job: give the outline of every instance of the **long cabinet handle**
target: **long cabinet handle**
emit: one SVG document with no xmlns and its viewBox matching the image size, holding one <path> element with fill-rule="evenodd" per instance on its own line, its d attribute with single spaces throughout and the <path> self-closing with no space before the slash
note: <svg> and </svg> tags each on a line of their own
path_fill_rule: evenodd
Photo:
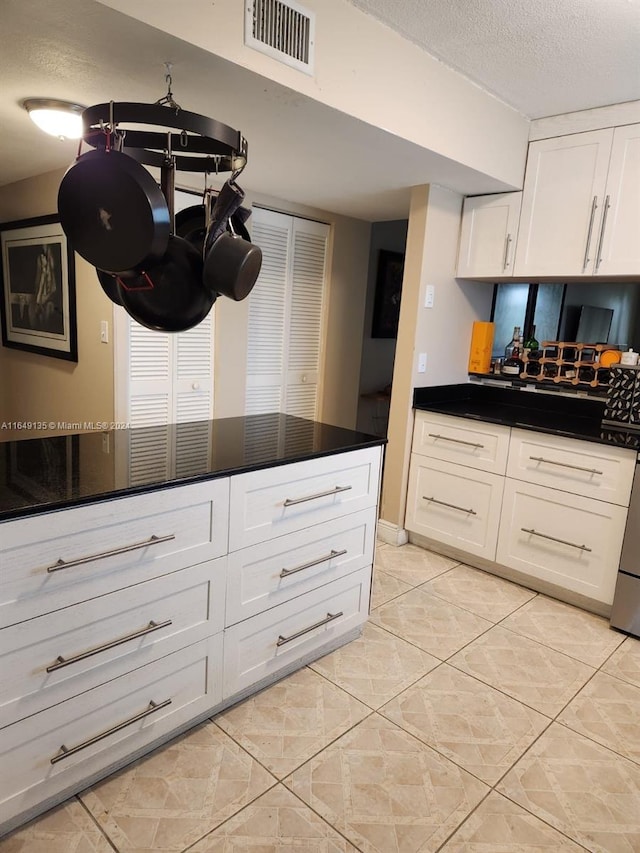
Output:
<svg viewBox="0 0 640 853">
<path fill-rule="evenodd" d="M 510 246 L 512 241 L 512 235 L 508 232 L 505 239 L 505 245 L 503 263 L 503 270 L 505 270 L 509 265 Z"/>
<path fill-rule="evenodd" d="M 583 271 L 585 270 L 590 260 L 589 255 L 590 246 L 595 214 L 597 207 L 597 196 L 594 196 L 593 198 L 588 229 L 587 237 L 583 262 Z"/>
<path fill-rule="evenodd" d="M 423 500 L 424 500 L 443 506 L 457 510 L 466 514 L 477 515 L 477 512 L 469 508 L 465 508 L 449 503 L 436 499 L 433 497 L 423 496 Z"/>
<path fill-rule="evenodd" d="M 83 660 L 102 652 L 113 648 L 132 640 L 137 639 L 166 627 L 173 625 L 170 619 L 160 623 L 154 621 L 150 621 L 147 627 L 96 647 L 91 648 L 85 651 L 67 658 L 59 655 L 54 663 L 46 667 L 46 672 L 50 673 L 67 666 Z"/>
<path fill-rule="evenodd" d="M 60 751 L 49 760 L 52 765 L 57 763 L 123 729 L 166 707 L 172 703 L 172 699 L 168 699 L 158 703 L 151 701 L 146 709 L 138 714 L 72 747 L 66 747 L 64 744 L 60 746 Z"/>
<path fill-rule="evenodd" d="M 540 532 L 533 529 L 521 528 L 521 531 L 530 534 L 555 542 L 569 546 L 585 552 L 592 552 L 592 549 L 584 545 L 581 545 L 546 534 Z"/>
<path fill-rule="evenodd" d="M 290 569 L 284 568 L 281 571 L 279 575 L 282 578 L 315 566 L 331 560 L 332 559 L 347 554 L 347 550 L 345 549 L 338 551 L 332 549 L 329 554 Z"/>
<path fill-rule="evenodd" d="M 530 460 L 544 463 L 575 470 L 581 471 L 592 474 L 603 475 L 603 471 L 594 468 L 590 468 L 570 464 L 535 456 L 529 456 Z"/>
<path fill-rule="evenodd" d="M 472 442 L 467 441 L 458 439 L 444 435 L 438 434 L 428 433 L 428 436 L 433 438 L 447 441 L 471 447 L 484 449 L 484 445 L 480 443 Z"/>
<path fill-rule="evenodd" d="M 328 612 L 326 617 L 315 623 L 287 637 L 280 635 L 276 643 L 277 648 L 284 645 L 312 631 L 317 628 L 329 623 L 339 618 L 345 614 L 341 611 L 334 614 Z"/>
<path fill-rule="evenodd" d="M 298 498 L 291 499 L 287 498 L 284 502 L 284 506 L 286 507 L 317 499 L 324 497 L 333 495 L 352 489 L 352 486 L 336 486 L 335 488 L 322 492 Z"/>
<path fill-rule="evenodd" d="M 148 547 L 154 545 L 173 540 L 176 538 L 175 533 L 160 537 L 153 535 L 147 540 L 96 554 L 83 557 L 67 561 L 61 558 L 54 564 L 46 568 L 47 572 L 51 573 L 72 567 L 85 564 L 91 562 L 104 558 L 113 556 Z"/>
<path fill-rule="evenodd" d="M 605 199 L 603 211 L 602 220 L 596 256 L 596 261 L 595 270 L 597 271 L 602 261 L 602 250 L 608 212 L 610 205 L 610 197 L 608 194 Z"/>
</svg>

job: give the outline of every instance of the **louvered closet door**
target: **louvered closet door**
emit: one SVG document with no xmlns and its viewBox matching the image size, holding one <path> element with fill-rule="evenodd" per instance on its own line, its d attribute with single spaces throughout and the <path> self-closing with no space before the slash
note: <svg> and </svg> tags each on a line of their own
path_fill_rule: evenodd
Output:
<svg viewBox="0 0 640 853">
<path fill-rule="evenodd" d="M 263 254 L 262 270 L 250 297 L 248 335 L 246 414 L 257 414 L 278 411 L 313 419 L 317 409 L 317 392 L 322 336 L 323 303 L 328 225 L 256 208 L 253 213 L 252 240 L 261 247 Z"/>
<path fill-rule="evenodd" d="M 200 473 L 206 468 L 209 460 L 212 407 L 213 352 L 212 348 L 213 320 L 211 311 L 204 320 L 192 329 L 175 335 L 176 363 L 174 386 L 175 420 L 180 426 L 175 432 L 175 474 L 180 477 Z"/>
</svg>

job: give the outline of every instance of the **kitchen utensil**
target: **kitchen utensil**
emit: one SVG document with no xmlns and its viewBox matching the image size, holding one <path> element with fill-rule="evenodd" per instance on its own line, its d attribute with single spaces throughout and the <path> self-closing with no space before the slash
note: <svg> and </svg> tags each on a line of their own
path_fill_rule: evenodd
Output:
<svg viewBox="0 0 640 853">
<path fill-rule="evenodd" d="M 97 268 L 108 272 L 120 274 L 124 271 L 137 271 L 160 260 L 166 251 L 170 233 L 170 217 L 165 197 L 153 178 L 145 168 L 128 155 L 112 149 L 91 150 L 79 157 L 63 177 L 58 193 L 58 209 L 62 227 L 77 252 Z"/>
</svg>

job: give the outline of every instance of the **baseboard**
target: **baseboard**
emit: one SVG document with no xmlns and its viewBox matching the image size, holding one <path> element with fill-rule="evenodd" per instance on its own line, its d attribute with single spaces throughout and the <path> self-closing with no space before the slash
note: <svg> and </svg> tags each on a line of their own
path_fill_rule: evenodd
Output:
<svg viewBox="0 0 640 853">
<path fill-rule="evenodd" d="M 405 529 L 390 522 L 379 519 L 377 525 L 377 539 L 386 544 L 397 546 L 401 546 L 407 544 L 409 540 L 408 533 Z"/>
</svg>

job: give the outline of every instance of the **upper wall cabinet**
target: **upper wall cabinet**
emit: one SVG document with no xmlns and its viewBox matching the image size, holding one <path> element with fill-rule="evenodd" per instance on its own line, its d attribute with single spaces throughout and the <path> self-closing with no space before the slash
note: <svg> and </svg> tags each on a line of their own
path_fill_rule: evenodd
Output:
<svg viewBox="0 0 640 853">
<path fill-rule="evenodd" d="M 522 192 L 513 192 L 486 196 L 469 197 L 465 199 L 462 219 L 457 270 L 456 276 L 464 278 L 512 276 Z"/>
<path fill-rule="evenodd" d="M 529 148 L 515 261 L 515 275 L 521 277 L 615 275 L 636 275 L 640 273 L 640 202 L 638 191 L 640 180 L 640 125 L 629 125 L 531 142 Z"/>
</svg>

